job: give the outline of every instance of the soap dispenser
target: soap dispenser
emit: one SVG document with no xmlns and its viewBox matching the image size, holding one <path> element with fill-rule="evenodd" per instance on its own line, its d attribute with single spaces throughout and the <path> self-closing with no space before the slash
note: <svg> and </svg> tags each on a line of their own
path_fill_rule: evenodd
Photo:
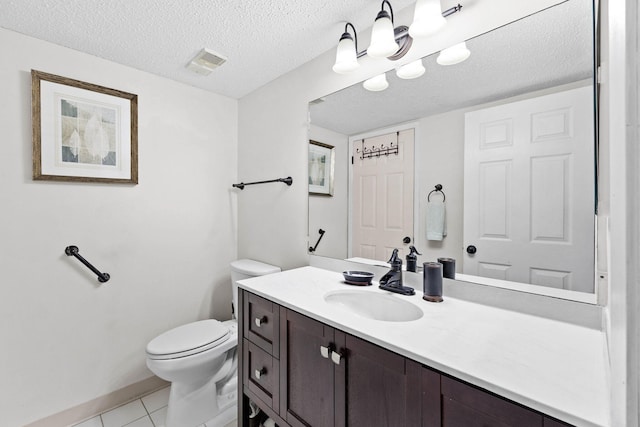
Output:
<svg viewBox="0 0 640 427">
<path fill-rule="evenodd" d="M 407 264 L 407 271 L 412 272 L 416 272 L 417 270 L 417 255 L 421 255 L 413 245 L 411 245 L 410 247 L 409 245 L 410 253 L 406 256 Z"/>
<path fill-rule="evenodd" d="M 388 262 L 391 266 L 391 270 L 384 275 L 380 280 L 379 288 L 385 290 L 406 295 L 414 295 L 415 293 L 414 288 L 403 286 L 402 267 L 403 260 L 398 255 L 398 249 L 394 249 L 391 257 Z"/>
</svg>

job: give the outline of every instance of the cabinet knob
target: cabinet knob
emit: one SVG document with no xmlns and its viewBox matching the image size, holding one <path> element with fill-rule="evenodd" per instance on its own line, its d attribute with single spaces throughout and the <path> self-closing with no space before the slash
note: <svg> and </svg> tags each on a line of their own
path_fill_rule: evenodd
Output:
<svg viewBox="0 0 640 427">
<path fill-rule="evenodd" d="M 329 355 L 331 351 L 332 346 L 331 345 L 327 346 L 322 346 L 321 344 L 320 348 L 320 352 L 322 357 L 325 358 L 329 358 Z"/>
<path fill-rule="evenodd" d="M 263 316 L 259 318 L 257 316 L 255 319 L 255 323 L 257 327 L 261 327 L 263 323 L 267 323 L 267 317 L 265 316 Z"/>
<path fill-rule="evenodd" d="M 266 370 L 263 366 L 263 368 L 257 369 L 254 371 L 254 374 L 255 378 L 259 380 L 260 379 L 262 375 L 266 374 Z"/>
<path fill-rule="evenodd" d="M 331 358 L 334 364 L 339 365 L 341 361 L 343 356 L 341 354 L 334 351 L 332 351 L 331 354 Z"/>
</svg>

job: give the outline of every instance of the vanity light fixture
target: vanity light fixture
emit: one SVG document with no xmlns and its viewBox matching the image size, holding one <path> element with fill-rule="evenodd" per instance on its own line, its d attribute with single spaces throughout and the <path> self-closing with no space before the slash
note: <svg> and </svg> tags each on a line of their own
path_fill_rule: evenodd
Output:
<svg viewBox="0 0 640 427">
<path fill-rule="evenodd" d="M 412 31 L 418 36 L 430 34 L 436 31 L 446 22 L 445 17 L 460 11 L 463 6 L 459 4 L 441 12 L 440 0 L 418 0 L 413 24 L 414 30 L 404 25 L 399 26 L 394 28 L 394 17 L 392 7 L 388 0 L 383 0 L 380 11 L 377 16 L 372 29 L 371 43 L 368 49 L 359 52 L 357 48 L 357 34 L 354 26 L 348 21 L 345 26 L 345 30 L 340 38 L 336 53 L 336 61 L 333 67 L 334 72 L 341 74 L 349 73 L 359 67 L 357 59 L 365 55 L 375 58 L 386 58 L 393 61 L 401 59 L 409 50 L 413 41 Z M 353 34 L 348 31 L 350 26 Z M 441 15 L 439 19 L 434 15 Z M 389 10 L 385 10 L 385 4 Z"/>
<path fill-rule="evenodd" d="M 363 82 L 363 87 L 368 90 L 376 92 L 385 90 L 389 85 L 386 79 L 386 73 L 381 74 L 373 77 Z"/>
<path fill-rule="evenodd" d="M 426 71 L 424 65 L 423 67 L 422 59 L 419 59 L 404 65 L 400 67 L 396 70 L 396 74 L 399 78 L 404 79 L 412 79 L 417 78 L 423 75 Z"/>
<path fill-rule="evenodd" d="M 417 0 L 415 7 L 413 23 L 409 26 L 409 33 L 413 38 L 424 37 L 431 35 L 438 31 L 446 24 L 446 20 L 442 13 L 440 0 Z"/>
<path fill-rule="evenodd" d="M 393 10 L 388 0 L 382 0 L 381 10 L 378 13 L 372 28 L 370 47 L 367 50 L 367 54 L 373 58 L 385 58 L 394 54 L 400 49 L 400 45 L 396 41 L 394 31 L 394 23 Z M 384 8 L 385 4 L 389 7 L 390 15 Z"/>
<path fill-rule="evenodd" d="M 355 28 L 351 23 L 347 22 L 345 26 L 345 30 L 341 37 L 337 47 L 335 63 L 333 67 L 333 71 L 340 74 L 344 74 L 353 71 L 359 67 L 359 64 L 357 60 L 357 34 Z M 353 37 L 348 31 L 350 25 L 353 32 Z"/>
<path fill-rule="evenodd" d="M 466 46 L 466 42 L 462 42 L 442 50 L 436 60 L 439 65 L 452 65 L 460 63 L 467 59 L 470 55 L 470 51 Z"/>
</svg>

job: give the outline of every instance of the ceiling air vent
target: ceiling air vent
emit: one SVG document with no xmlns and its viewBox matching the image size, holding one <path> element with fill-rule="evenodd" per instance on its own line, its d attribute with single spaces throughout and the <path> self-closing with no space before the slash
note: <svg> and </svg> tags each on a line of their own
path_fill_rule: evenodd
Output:
<svg viewBox="0 0 640 427">
<path fill-rule="evenodd" d="M 198 74 L 205 75 L 210 74 L 213 70 L 226 62 L 226 58 L 219 54 L 208 49 L 203 48 L 191 61 L 186 67 L 188 69 Z"/>
</svg>

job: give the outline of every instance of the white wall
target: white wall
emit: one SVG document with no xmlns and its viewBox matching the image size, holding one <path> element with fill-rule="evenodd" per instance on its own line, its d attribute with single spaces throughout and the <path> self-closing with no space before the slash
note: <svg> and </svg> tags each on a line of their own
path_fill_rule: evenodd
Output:
<svg viewBox="0 0 640 427">
<path fill-rule="evenodd" d="M 171 327 L 203 317 L 229 318 L 231 294 L 228 265 L 236 256 L 235 193 L 229 190 L 237 175 L 237 101 L 177 83 L 81 53 L 0 29 L 0 75 L 2 147 L 0 154 L 0 270 L 2 274 L 0 290 L 0 340 L 3 346 L 0 355 L 0 426 L 20 426 L 77 405 L 152 376 L 145 366 L 145 345 L 151 338 Z M 34 182 L 31 177 L 31 68 L 137 94 L 139 114 L 139 185 Z M 100 285 L 93 274 L 73 258 L 64 254 L 65 246 L 76 243 L 84 257 L 111 276 L 110 282 Z"/>
<path fill-rule="evenodd" d="M 335 163 L 334 168 L 334 191 L 332 196 L 309 195 L 309 245 L 314 246 L 317 242 L 320 235 L 318 230 L 322 228 L 325 232 L 314 253 L 315 255 L 343 259 L 347 258 L 348 224 L 348 185 L 349 151 L 348 136 L 313 125 L 309 128 L 309 139 L 334 146 Z"/>
</svg>

